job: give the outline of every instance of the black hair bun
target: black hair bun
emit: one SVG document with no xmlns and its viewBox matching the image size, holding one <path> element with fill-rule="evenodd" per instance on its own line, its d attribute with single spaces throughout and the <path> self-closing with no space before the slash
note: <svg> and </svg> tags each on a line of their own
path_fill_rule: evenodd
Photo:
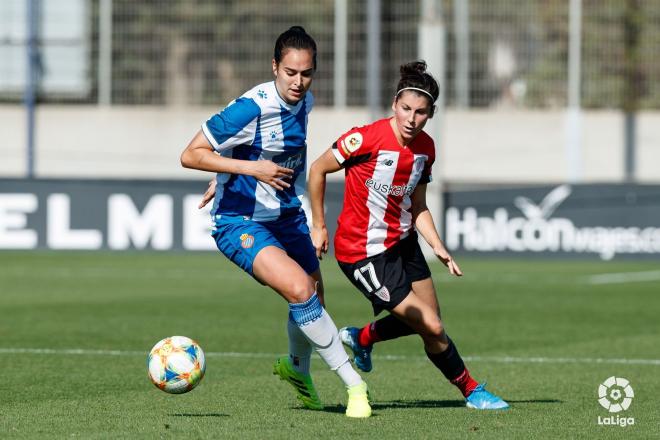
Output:
<svg viewBox="0 0 660 440">
<path fill-rule="evenodd" d="M 423 60 L 414 61 L 406 64 L 401 65 L 400 72 L 401 76 L 406 76 L 412 74 L 422 74 L 426 73 L 427 69 L 427 63 Z"/>
</svg>

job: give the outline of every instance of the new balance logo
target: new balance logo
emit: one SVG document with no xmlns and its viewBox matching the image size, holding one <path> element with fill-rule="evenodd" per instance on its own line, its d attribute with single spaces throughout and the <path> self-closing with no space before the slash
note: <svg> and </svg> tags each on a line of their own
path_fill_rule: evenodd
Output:
<svg viewBox="0 0 660 440">
<path fill-rule="evenodd" d="M 393 165 L 394 161 L 390 159 L 386 159 L 382 161 L 381 160 L 381 165 L 382 164 L 389 167 Z"/>
</svg>

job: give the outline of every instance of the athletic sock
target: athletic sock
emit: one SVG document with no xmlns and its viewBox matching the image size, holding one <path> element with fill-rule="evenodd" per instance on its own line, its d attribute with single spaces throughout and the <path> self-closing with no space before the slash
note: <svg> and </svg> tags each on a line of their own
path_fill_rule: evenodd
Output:
<svg viewBox="0 0 660 440">
<path fill-rule="evenodd" d="M 287 330 L 289 345 L 289 358 L 293 368 L 296 372 L 309 375 L 312 347 L 310 343 L 296 323 L 293 320 L 290 313 L 287 325 Z"/>
<path fill-rule="evenodd" d="M 465 368 L 462 374 L 450 382 L 459 388 L 464 397 L 470 396 L 468 395 L 478 386 L 478 382 L 473 379 L 470 374 L 467 368 Z"/>
<path fill-rule="evenodd" d="M 315 292 L 307 302 L 295 304 L 289 303 L 290 314 L 293 320 L 320 356 L 331 369 L 337 373 L 347 387 L 363 381 L 350 364 L 348 356 L 339 338 L 337 328 L 329 314 L 322 306 Z"/>
<path fill-rule="evenodd" d="M 359 341 L 360 345 L 367 346 L 373 345 L 376 342 L 395 339 L 403 336 L 407 336 L 415 333 L 415 331 L 402 321 L 390 314 L 363 327 L 359 333 Z"/>
<path fill-rule="evenodd" d="M 379 336 L 374 329 L 375 325 L 375 321 L 366 325 L 358 331 L 358 343 L 362 346 L 370 346 L 377 342 L 381 340 Z"/>
<path fill-rule="evenodd" d="M 470 375 L 452 340 L 448 337 L 449 345 L 445 351 L 438 353 L 432 353 L 426 352 L 427 356 L 431 361 L 443 374 L 450 382 L 457 386 L 463 395 L 467 397 L 478 384 Z"/>
<path fill-rule="evenodd" d="M 336 369 L 335 371 L 347 388 L 356 385 L 361 384 L 362 380 L 361 376 L 356 372 L 349 361 L 347 361 Z"/>
</svg>

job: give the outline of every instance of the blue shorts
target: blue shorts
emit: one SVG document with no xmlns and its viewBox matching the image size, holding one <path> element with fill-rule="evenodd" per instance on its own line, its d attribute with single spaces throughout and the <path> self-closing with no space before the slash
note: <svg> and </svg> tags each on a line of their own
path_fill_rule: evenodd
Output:
<svg viewBox="0 0 660 440">
<path fill-rule="evenodd" d="M 311 238 L 304 214 L 269 222 L 259 222 L 236 216 L 223 216 L 215 220 L 215 229 L 212 233 L 218 248 L 224 255 L 253 277 L 253 262 L 260 250 L 268 246 L 275 246 L 283 250 L 303 268 L 308 275 L 319 269 L 319 262 Z"/>
</svg>

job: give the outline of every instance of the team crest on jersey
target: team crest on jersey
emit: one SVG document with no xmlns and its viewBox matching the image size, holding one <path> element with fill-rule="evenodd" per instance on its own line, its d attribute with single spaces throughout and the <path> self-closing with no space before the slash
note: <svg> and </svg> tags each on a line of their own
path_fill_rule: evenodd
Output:
<svg viewBox="0 0 660 440">
<path fill-rule="evenodd" d="M 362 143 L 363 139 L 361 134 L 356 132 L 352 134 L 345 138 L 344 143 L 345 147 L 349 153 L 352 153 L 359 149 Z"/>
<path fill-rule="evenodd" d="M 383 287 L 376 291 L 375 294 L 377 297 L 386 302 L 390 302 L 390 295 L 389 290 L 384 285 Z"/>
<path fill-rule="evenodd" d="M 241 246 L 246 249 L 251 248 L 254 244 L 254 236 L 253 236 L 249 234 L 245 233 L 240 236 L 241 244 Z"/>
</svg>

